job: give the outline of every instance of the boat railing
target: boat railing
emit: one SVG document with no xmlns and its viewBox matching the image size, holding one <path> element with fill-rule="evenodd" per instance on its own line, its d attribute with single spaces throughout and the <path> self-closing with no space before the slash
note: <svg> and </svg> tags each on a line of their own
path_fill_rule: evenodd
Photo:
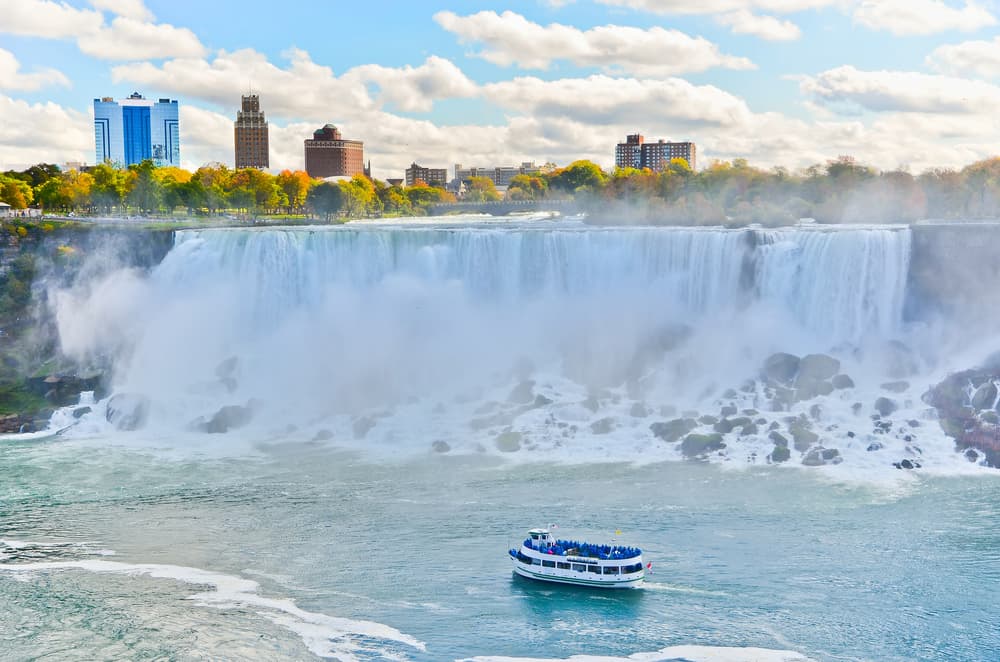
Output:
<svg viewBox="0 0 1000 662">
<path fill-rule="evenodd" d="M 596 545 L 583 542 L 560 540 L 545 545 L 533 544 L 531 537 L 524 540 L 524 546 L 535 551 L 561 556 L 574 556 L 600 559 L 605 560 L 624 560 L 638 557 L 642 554 L 640 549 L 625 546 L 609 545 Z"/>
</svg>

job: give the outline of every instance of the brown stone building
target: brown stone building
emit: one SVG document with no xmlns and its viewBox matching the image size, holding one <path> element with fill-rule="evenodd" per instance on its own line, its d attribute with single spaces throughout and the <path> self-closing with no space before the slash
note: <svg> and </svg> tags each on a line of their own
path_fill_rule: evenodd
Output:
<svg viewBox="0 0 1000 662">
<path fill-rule="evenodd" d="M 242 96 L 242 108 L 238 113 L 234 128 L 235 150 L 235 168 L 242 168 L 251 167 L 256 168 L 269 168 L 269 151 L 268 126 L 264 113 L 260 111 L 258 95 Z"/>
<path fill-rule="evenodd" d="M 339 130 L 330 123 L 314 132 L 312 139 L 305 140 L 305 170 L 311 177 L 322 178 L 337 176 L 351 177 L 366 174 L 363 152 L 363 141 L 344 140 Z"/>
<path fill-rule="evenodd" d="M 633 134 L 626 137 L 626 142 L 617 144 L 615 155 L 615 161 L 616 167 L 625 168 L 649 169 L 655 172 L 661 172 L 666 169 L 672 159 L 679 158 L 686 160 L 692 170 L 696 169 L 696 145 L 692 142 L 669 142 L 662 140 L 647 144 L 642 134 Z"/>
</svg>

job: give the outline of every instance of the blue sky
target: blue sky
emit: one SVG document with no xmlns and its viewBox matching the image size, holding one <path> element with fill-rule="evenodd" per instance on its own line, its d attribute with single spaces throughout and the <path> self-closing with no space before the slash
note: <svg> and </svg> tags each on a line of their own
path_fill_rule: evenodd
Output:
<svg viewBox="0 0 1000 662">
<path fill-rule="evenodd" d="M 846 153 L 883 168 L 960 166 L 999 151 L 1000 59 L 996 2 L 956 0 L 563 0 L 394 2 L 301 2 L 114 0 L 0 0 L 0 167 L 20 167 L 38 161 L 93 160 L 91 103 L 94 96 L 124 96 L 136 89 L 149 97 L 167 96 L 181 100 L 182 159 L 189 168 L 210 161 L 232 162 L 232 121 L 241 91 L 253 84 L 272 123 L 272 166 L 302 168 L 302 141 L 316 126 L 333 121 L 349 137 L 364 140 L 378 177 L 398 176 L 412 160 L 438 167 L 459 163 L 481 165 L 590 158 L 610 167 L 615 143 L 628 132 L 698 143 L 702 167 L 712 159 L 746 158 L 759 165 L 797 168 Z"/>
</svg>

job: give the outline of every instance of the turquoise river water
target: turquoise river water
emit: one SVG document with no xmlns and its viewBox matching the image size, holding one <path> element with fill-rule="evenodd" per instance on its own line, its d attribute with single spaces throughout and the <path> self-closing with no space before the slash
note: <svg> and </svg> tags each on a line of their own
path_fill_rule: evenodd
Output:
<svg viewBox="0 0 1000 662">
<path fill-rule="evenodd" d="M 730 470 L 702 464 L 523 465 L 480 458 L 431 457 L 396 463 L 374 462 L 312 443 L 262 446 L 246 457 L 191 457 L 91 442 L 30 442 L 0 444 L 0 659 L 355 659 L 446 660 L 501 656 L 554 659 L 585 654 L 623 657 L 669 649 L 660 659 L 769 659 L 747 649 L 785 651 L 772 659 L 857 660 L 990 660 L 1000 648 L 1000 618 L 995 591 L 1000 580 L 999 481 L 988 477 L 917 479 L 878 486 L 834 483 L 795 469 Z M 619 528 L 621 541 L 642 546 L 653 571 L 642 590 L 608 593 L 545 586 L 512 577 L 506 552 L 530 526 L 551 523 L 575 537 L 609 540 Z M 698 646 L 697 654 L 673 655 L 670 647 Z"/>
</svg>

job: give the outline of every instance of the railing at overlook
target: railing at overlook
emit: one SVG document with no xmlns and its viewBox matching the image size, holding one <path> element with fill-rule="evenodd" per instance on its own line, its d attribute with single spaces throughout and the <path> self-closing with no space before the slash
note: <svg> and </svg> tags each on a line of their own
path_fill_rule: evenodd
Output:
<svg viewBox="0 0 1000 662">
<path fill-rule="evenodd" d="M 507 200 L 480 202 L 469 202 L 439 203 L 431 205 L 428 209 L 430 215 L 443 215 L 451 213 L 484 213 L 496 216 L 501 216 L 514 213 L 538 211 L 548 211 L 571 212 L 576 210 L 576 204 L 574 200 L 566 199 L 545 199 L 541 200 Z"/>
</svg>

